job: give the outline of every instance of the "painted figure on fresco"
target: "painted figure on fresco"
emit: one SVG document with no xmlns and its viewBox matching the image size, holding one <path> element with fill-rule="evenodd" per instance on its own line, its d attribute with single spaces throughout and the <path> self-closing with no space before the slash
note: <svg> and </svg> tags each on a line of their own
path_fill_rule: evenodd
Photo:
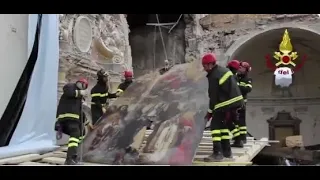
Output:
<svg viewBox="0 0 320 180">
<path fill-rule="evenodd" d="M 301 63 L 297 64 L 296 63 L 297 58 L 299 57 L 297 52 L 293 51 L 293 47 L 291 43 L 291 41 L 288 30 L 286 29 L 282 38 L 282 40 L 279 46 L 279 51 L 275 52 L 274 51 L 273 59 L 274 57 L 277 61 L 279 61 L 274 64 L 273 64 L 269 54 L 266 57 L 266 64 L 268 68 L 274 71 L 274 75 L 275 79 L 274 81 L 276 86 L 280 87 L 282 91 L 287 90 L 290 97 L 292 95 L 289 88 L 292 83 L 293 76 L 294 72 L 296 72 L 302 68 L 304 64 L 306 59 L 306 55 L 305 54 L 302 58 Z"/>
</svg>

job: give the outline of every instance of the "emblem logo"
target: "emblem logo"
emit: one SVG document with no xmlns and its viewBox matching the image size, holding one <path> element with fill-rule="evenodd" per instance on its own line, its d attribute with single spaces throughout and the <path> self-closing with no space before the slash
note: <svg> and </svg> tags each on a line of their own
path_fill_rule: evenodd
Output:
<svg viewBox="0 0 320 180">
<path fill-rule="evenodd" d="M 286 29 L 282 38 L 282 40 L 279 46 L 279 51 L 274 52 L 273 58 L 275 58 L 278 62 L 274 63 L 276 64 L 272 63 L 272 61 L 270 55 L 266 55 L 266 64 L 268 68 L 274 70 L 278 68 L 279 67 L 288 67 L 288 66 L 294 71 L 296 71 L 302 68 L 304 64 L 306 59 L 306 55 L 303 56 L 301 60 L 301 63 L 297 64 L 296 63 L 297 58 L 299 57 L 297 52 L 293 51 L 293 47 L 291 43 L 291 41 L 288 30 Z"/>
</svg>

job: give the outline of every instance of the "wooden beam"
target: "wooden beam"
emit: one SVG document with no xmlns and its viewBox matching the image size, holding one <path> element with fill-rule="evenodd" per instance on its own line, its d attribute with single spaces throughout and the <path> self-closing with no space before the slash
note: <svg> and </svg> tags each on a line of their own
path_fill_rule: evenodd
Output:
<svg viewBox="0 0 320 180">
<path fill-rule="evenodd" d="M 148 23 L 145 25 L 152 26 L 164 26 L 173 25 L 176 23 L 174 22 L 172 23 L 158 23 L 160 24 L 156 23 Z"/>
<path fill-rule="evenodd" d="M 193 165 L 200 166 L 247 166 L 252 165 L 252 162 L 233 162 L 229 161 L 231 162 L 226 161 L 218 162 L 205 162 L 199 161 L 195 161 L 194 160 Z"/>
</svg>

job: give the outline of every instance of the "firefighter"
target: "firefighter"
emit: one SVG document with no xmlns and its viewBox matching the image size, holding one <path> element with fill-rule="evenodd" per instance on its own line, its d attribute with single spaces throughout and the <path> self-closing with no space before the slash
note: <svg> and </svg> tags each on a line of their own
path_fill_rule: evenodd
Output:
<svg viewBox="0 0 320 180">
<path fill-rule="evenodd" d="M 240 66 L 239 70 L 237 74 L 238 78 L 238 84 L 241 92 L 244 98 L 244 102 L 245 102 L 244 106 L 238 110 L 239 115 L 239 119 L 238 123 L 239 127 L 238 128 L 240 132 L 240 137 L 245 144 L 246 142 L 247 131 L 246 122 L 246 110 L 247 94 L 251 92 L 252 90 L 252 80 L 253 79 L 249 78 L 248 74 L 251 70 L 251 66 L 250 65 L 248 62 L 240 62 Z"/>
<path fill-rule="evenodd" d="M 112 98 L 116 98 L 120 96 L 129 86 L 133 81 L 132 82 L 133 76 L 133 75 L 132 71 L 125 71 L 124 73 L 125 81 L 119 85 L 116 93 L 114 94 L 109 94 L 109 97 Z"/>
<path fill-rule="evenodd" d="M 236 109 L 232 112 L 230 112 L 229 119 L 225 120 L 228 122 L 226 122 L 229 130 L 230 130 L 234 140 L 234 143 L 230 146 L 233 147 L 237 147 L 242 148 L 244 143 L 241 138 L 239 128 L 238 130 L 239 124 L 239 117 L 238 110 Z M 227 67 L 233 74 L 236 79 L 237 80 L 238 80 L 237 73 L 240 67 L 240 61 L 236 60 L 230 60 L 232 61 L 228 62 Z"/>
<path fill-rule="evenodd" d="M 63 88 L 63 93 L 60 99 L 57 110 L 57 121 L 55 125 L 55 131 L 62 132 L 70 136 L 68 143 L 67 157 L 65 163 L 67 165 L 73 165 L 78 164 L 78 158 L 77 152 L 79 144 L 81 140 L 81 137 L 84 118 L 82 113 L 82 100 L 87 94 L 86 90 L 88 86 L 88 82 L 85 78 L 81 78 L 75 83 L 70 83 L 66 84 Z"/>
<path fill-rule="evenodd" d="M 210 101 L 209 102 L 209 108 L 205 119 L 209 120 L 212 118 L 210 126 L 212 136 L 213 146 L 213 154 L 203 160 L 208 161 L 221 161 L 223 157 L 230 158 L 232 157 L 232 151 L 231 153 L 229 130 L 226 125 L 225 121 L 227 113 L 231 110 L 236 109 L 243 104 L 243 98 L 237 84 L 236 80 L 233 76 L 232 72 L 226 68 L 220 66 L 216 64 L 216 58 L 214 54 L 209 53 L 205 55 L 202 59 L 202 64 L 205 71 L 207 71 L 208 84 L 209 84 L 208 92 Z"/>
<path fill-rule="evenodd" d="M 108 77 L 107 72 L 102 69 L 97 72 L 97 83 L 91 90 L 91 108 L 92 120 L 92 124 L 95 125 L 95 124 L 103 114 L 106 111 L 108 94 L 108 87 L 107 83 L 108 81 Z"/>
<path fill-rule="evenodd" d="M 232 61 L 228 62 L 227 67 L 233 74 L 236 78 L 238 76 L 236 76 L 238 71 L 240 67 L 240 62 L 237 60 L 230 60 Z"/>
</svg>

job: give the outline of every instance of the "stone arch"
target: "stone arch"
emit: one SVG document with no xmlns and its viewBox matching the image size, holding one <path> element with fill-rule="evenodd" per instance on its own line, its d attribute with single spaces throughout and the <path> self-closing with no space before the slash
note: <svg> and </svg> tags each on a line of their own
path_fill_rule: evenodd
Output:
<svg viewBox="0 0 320 180">
<path fill-rule="evenodd" d="M 294 97 L 316 97 L 320 96 L 320 82 L 317 81 L 320 77 L 316 72 L 320 70 L 320 51 L 320 32 L 315 30 L 307 26 L 291 24 L 282 24 L 280 25 L 272 26 L 261 31 L 254 31 L 249 34 L 238 39 L 225 53 L 226 58 L 226 62 L 232 59 L 236 59 L 248 61 L 253 67 L 251 74 L 254 78 L 253 83 L 254 89 L 250 96 L 257 98 L 276 98 L 280 96 L 277 92 L 274 91 L 273 84 L 273 72 L 266 67 L 265 62 L 265 55 L 269 54 L 272 58 L 274 52 L 277 51 L 285 29 L 288 29 L 292 44 L 295 50 L 301 56 L 296 61 L 298 64 L 300 59 L 305 53 L 308 58 L 304 66 L 300 71 L 295 73 L 294 82 L 291 89 Z M 272 62 L 277 62 L 273 58 Z"/>
</svg>

